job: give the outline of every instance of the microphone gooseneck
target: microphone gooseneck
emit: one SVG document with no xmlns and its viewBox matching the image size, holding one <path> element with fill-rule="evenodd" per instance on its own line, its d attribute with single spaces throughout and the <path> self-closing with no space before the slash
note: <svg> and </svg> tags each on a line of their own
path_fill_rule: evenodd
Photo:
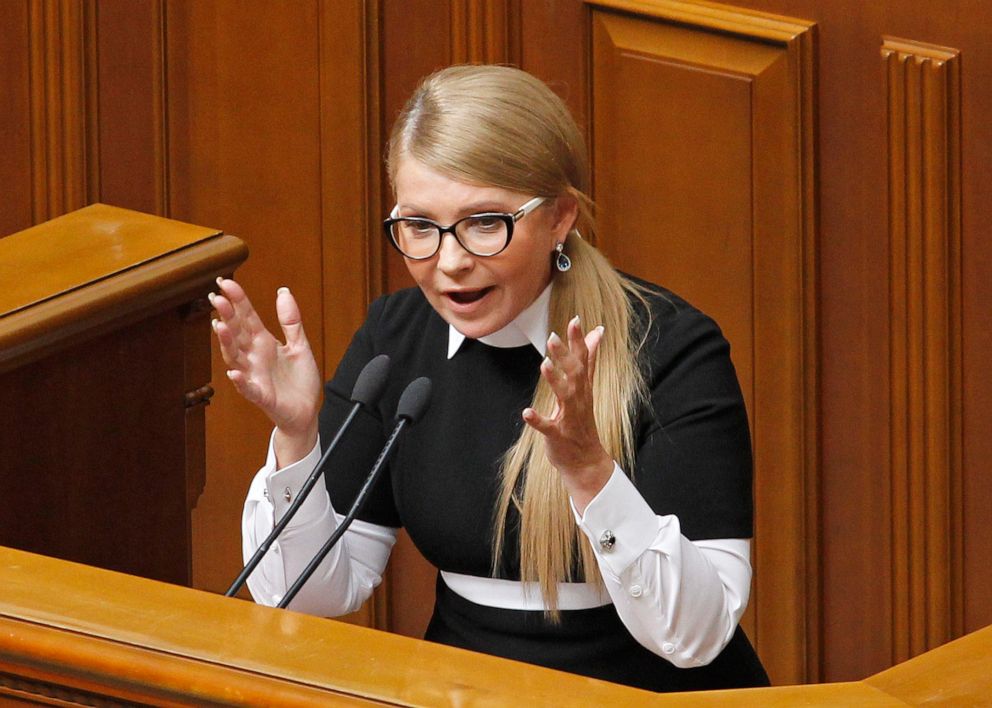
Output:
<svg viewBox="0 0 992 708">
<path fill-rule="evenodd" d="M 354 404 L 329 445 L 296 496 L 293 502 L 249 560 L 225 594 L 229 598 L 237 593 L 302 505 L 320 477 L 328 459 L 357 415 L 362 406 L 371 409 L 382 395 L 387 381 L 390 362 L 388 355 L 383 354 L 375 357 L 367 363 L 358 376 L 351 395 L 351 400 Z"/>
<path fill-rule="evenodd" d="M 391 455 L 400 434 L 407 426 L 415 424 L 428 408 L 430 402 L 431 388 L 430 378 L 422 377 L 410 383 L 402 393 L 397 407 L 396 424 L 374 464 L 365 482 L 359 491 L 348 513 L 278 603 L 276 607 L 285 609 L 302 588 L 354 520 L 364 504 L 380 473 Z"/>
</svg>

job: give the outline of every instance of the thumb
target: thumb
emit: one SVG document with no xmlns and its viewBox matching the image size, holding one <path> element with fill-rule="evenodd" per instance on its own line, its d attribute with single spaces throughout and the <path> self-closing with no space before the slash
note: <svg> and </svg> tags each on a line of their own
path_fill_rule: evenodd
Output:
<svg viewBox="0 0 992 708">
<path fill-rule="evenodd" d="M 287 346 L 300 347 L 309 347 L 304 330 L 298 304 L 288 287 L 282 287 L 277 291 L 276 310 L 279 323 L 282 329 Z"/>
</svg>

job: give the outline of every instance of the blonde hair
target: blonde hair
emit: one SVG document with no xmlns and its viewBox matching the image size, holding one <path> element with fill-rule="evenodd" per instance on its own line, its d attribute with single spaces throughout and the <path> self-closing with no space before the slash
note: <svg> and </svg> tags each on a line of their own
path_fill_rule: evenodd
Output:
<svg viewBox="0 0 992 708">
<path fill-rule="evenodd" d="M 521 70 L 500 66 L 453 66 L 427 77 L 408 101 L 393 128 L 388 149 L 389 175 L 394 179 L 400 158 L 405 155 L 453 179 L 548 197 L 571 196 L 579 202 L 577 225 L 569 234 L 565 248 L 573 267 L 566 272 L 555 272 L 549 315 L 549 329 L 564 334 L 568 320 L 578 314 L 586 327 L 604 324 L 605 335 L 599 348 L 593 390 L 596 422 L 604 449 L 627 470 L 634 470 L 634 416 L 645 399 L 645 385 L 637 360 L 638 341 L 629 294 L 642 299 L 639 288 L 614 270 L 605 257 L 579 235 L 578 228 L 590 235 L 594 229 L 589 192 L 589 171 L 584 139 L 563 101 L 542 82 Z M 507 451 L 501 463 L 502 483 L 494 518 L 492 574 L 497 574 L 504 544 L 506 520 L 512 503 L 520 513 L 520 574 L 523 581 L 537 581 L 551 618 L 558 620 L 558 583 L 573 581 L 601 582 L 594 553 L 575 523 L 561 477 L 548 460 L 543 436 L 526 424 L 520 437 Z M 544 379 L 539 380 L 531 406 L 547 415 L 552 409 L 556 398 Z"/>
</svg>

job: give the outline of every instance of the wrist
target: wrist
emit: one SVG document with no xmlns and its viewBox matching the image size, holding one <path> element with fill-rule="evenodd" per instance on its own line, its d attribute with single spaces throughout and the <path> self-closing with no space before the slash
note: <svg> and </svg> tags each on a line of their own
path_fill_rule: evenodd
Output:
<svg viewBox="0 0 992 708">
<path fill-rule="evenodd" d="M 316 418 L 311 423 L 300 429 L 287 430 L 277 426 L 273 441 L 273 446 L 276 458 L 277 469 L 281 469 L 302 459 L 310 453 L 317 441 L 318 435 L 318 428 Z"/>
<path fill-rule="evenodd" d="M 615 461 L 604 452 L 595 462 L 580 466 L 573 466 L 567 471 L 561 470 L 562 478 L 568 493 L 577 511 L 582 514 L 585 508 L 600 492 L 612 476 L 615 466 Z"/>
</svg>

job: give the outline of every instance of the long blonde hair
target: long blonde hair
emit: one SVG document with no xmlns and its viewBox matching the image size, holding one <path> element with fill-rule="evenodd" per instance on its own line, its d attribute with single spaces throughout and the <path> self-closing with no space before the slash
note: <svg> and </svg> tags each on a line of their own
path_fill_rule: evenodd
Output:
<svg viewBox="0 0 992 708">
<path fill-rule="evenodd" d="M 604 449 L 627 470 L 633 470 L 634 443 L 633 419 L 645 396 L 645 385 L 637 360 L 638 339 L 629 295 L 640 297 L 639 288 L 616 272 L 604 256 L 579 235 L 579 229 L 589 235 L 595 229 L 588 196 L 589 172 L 584 139 L 563 101 L 544 84 L 524 71 L 502 66 L 452 66 L 427 77 L 408 101 L 393 128 L 388 150 L 389 175 L 394 179 L 400 156 L 408 156 L 453 179 L 549 197 L 570 195 L 579 202 L 577 226 L 569 234 L 565 248 L 573 267 L 565 273 L 555 271 L 549 315 L 549 329 L 563 334 L 568 320 L 578 313 L 586 328 L 604 324 L 605 334 L 599 349 L 593 390 L 596 422 Z M 558 620 L 558 583 L 573 581 L 601 582 L 594 554 L 576 525 L 560 476 L 547 459 L 543 436 L 525 424 L 522 434 L 503 457 L 501 490 L 493 521 L 493 575 L 497 574 L 504 544 L 506 520 L 512 503 L 520 513 L 520 579 L 538 582 L 551 618 Z M 544 379 L 539 380 L 531 406 L 547 415 L 552 409 L 556 398 Z"/>
</svg>

